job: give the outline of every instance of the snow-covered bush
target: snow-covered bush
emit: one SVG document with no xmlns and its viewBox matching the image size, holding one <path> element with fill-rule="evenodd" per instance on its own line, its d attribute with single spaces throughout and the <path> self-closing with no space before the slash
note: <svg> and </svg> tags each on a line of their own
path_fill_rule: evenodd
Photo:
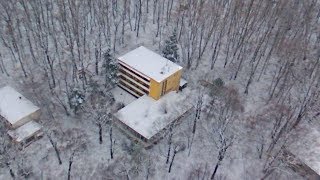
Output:
<svg viewBox="0 0 320 180">
<path fill-rule="evenodd" d="M 76 114 L 79 109 L 84 102 L 85 100 L 85 96 L 83 92 L 79 89 L 77 88 L 73 88 L 70 93 L 70 97 L 69 101 L 70 105 L 70 108 L 73 109 L 75 114 Z"/>
<path fill-rule="evenodd" d="M 224 86 L 224 82 L 221 78 L 217 78 L 217 80 L 216 78 L 210 86 L 211 91 L 211 95 L 216 96 L 220 96 L 223 91 Z"/>
<path fill-rule="evenodd" d="M 224 81 L 220 78 L 218 78 L 214 80 L 214 85 L 218 87 L 223 87 L 224 85 Z"/>
</svg>

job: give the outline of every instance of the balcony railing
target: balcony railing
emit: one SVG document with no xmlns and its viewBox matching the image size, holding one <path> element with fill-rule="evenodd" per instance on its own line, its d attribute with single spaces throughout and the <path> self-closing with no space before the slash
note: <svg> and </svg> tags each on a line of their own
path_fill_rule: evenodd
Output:
<svg viewBox="0 0 320 180">
<path fill-rule="evenodd" d="M 138 98 L 142 96 L 144 95 L 138 92 L 134 90 L 136 89 L 134 89 L 128 86 L 124 83 L 121 81 L 119 81 L 118 84 L 118 86 L 122 88 L 126 91 L 133 95 L 134 96 Z"/>
<path fill-rule="evenodd" d="M 138 80 L 131 76 L 126 74 L 123 74 L 121 71 L 119 74 L 118 72 L 118 77 L 121 79 L 126 79 L 124 80 L 129 81 L 133 83 L 134 83 L 142 89 L 140 90 L 144 90 L 148 92 L 149 92 L 149 85 L 147 85 Z"/>
<path fill-rule="evenodd" d="M 137 77 L 139 79 L 145 83 L 148 84 L 150 84 L 150 78 L 145 77 L 139 73 L 135 71 L 129 67 L 121 63 L 121 61 L 119 61 L 119 67 L 120 65 L 119 69 L 121 69 L 125 71 L 133 76 Z"/>
</svg>

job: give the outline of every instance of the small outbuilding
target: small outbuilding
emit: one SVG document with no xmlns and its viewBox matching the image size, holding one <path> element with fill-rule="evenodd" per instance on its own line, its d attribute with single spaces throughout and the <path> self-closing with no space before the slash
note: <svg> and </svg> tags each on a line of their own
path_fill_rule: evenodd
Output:
<svg viewBox="0 0 320 180">
<path fill-rule="evenodd" d="M 43 134 L 41 131 L 42 126 L 38 123 L 34 121 L 30 121 L 16 129 L 7 131 L 10 137 L 11 137 L 13 141 L 20 144 L 20 143 L 24 143 L 22 144 L 27 145 L 34 140 L 35 140 L 41 137 Z"/>
<path fill-rule="evenodd" d="M 182 78 L 180 79 L 179 90 L 181 91 L 185 88 L 186 88 L 188 84 L 186 80 Z"/>
<path fill-rule="evenodd" d="M 18 92 L 13 88 L 9 86 L 4 86 L 6 87 L 0 88 L 0 116 L 4 121 L 8 128 L 8 135 L 12 138 L 14 142 L 25 144 L 29 144 L 33 140 L 42 135 L 41 129 L 41 125 L 34 120 L 39 120 L 40 112 L 40 108 L 35 105 Z"/>
</svg>

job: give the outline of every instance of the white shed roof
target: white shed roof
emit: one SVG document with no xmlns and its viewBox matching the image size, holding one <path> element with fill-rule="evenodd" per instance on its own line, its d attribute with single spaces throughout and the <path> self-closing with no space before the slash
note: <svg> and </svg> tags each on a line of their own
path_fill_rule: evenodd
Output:
<svg viewBox="0 0 320 180">
<path fill-rule="evenodd" d="M 143 46 L 139 46 L 141 47 L 135 49 L 120 57 L 118 59 L 122 62 L 134 69 L 140 72 L 148 77 L 153 79 L 158 82 L 160 82 L 179 70 L 183 68 L 182 67 L 165 58 L 158 54 L 148 49 Z"/>
<path fill-rule="evenodd" d="M 13 125 L 21 119 L 39 110 L 39 107 L 36 106 L 13 88 L 9 86 L 6 86 L 0 89 L 0 115 L 6 119 L 9 123 Z"/>
<path fill-rule="evenodd" d="M 37 133 L 41 130 L 41 125 L 38 123 L 34 121 L 29 121 L 29 122 L 25 124 L 14 130 L 9 130 L 8 133 L 11 137 L 12 138 L 17 142 L 21 142 L 32 136 Z"/>
<path fill-rule="evenodd" d="M 192 104 L 188 100 L 188 96 L 181 92 L 177 93 L 172 91 L 165 95 L 157 101 L 150 97 L 145 95 L 134 101 L 117 112 L 115 115 L 119 120 L 147 139 L 149 139 L 155 135 L 164 128 L 190 109 L 192 108 Z M 164 110 L 164 106 L 167 111 L 165 114 Z"/>
</svg>

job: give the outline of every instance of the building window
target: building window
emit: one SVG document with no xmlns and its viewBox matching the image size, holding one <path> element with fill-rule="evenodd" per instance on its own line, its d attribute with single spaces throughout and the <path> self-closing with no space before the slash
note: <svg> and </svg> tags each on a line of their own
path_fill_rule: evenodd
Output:
<svg viewBox="0 0 320 180">
<path fill-rule="evenodd" d="M 165 80 L 162 84 L 161 96 L 165 94 L 166 92 L 167 84 L 167 80 Z"/>
</svg>

